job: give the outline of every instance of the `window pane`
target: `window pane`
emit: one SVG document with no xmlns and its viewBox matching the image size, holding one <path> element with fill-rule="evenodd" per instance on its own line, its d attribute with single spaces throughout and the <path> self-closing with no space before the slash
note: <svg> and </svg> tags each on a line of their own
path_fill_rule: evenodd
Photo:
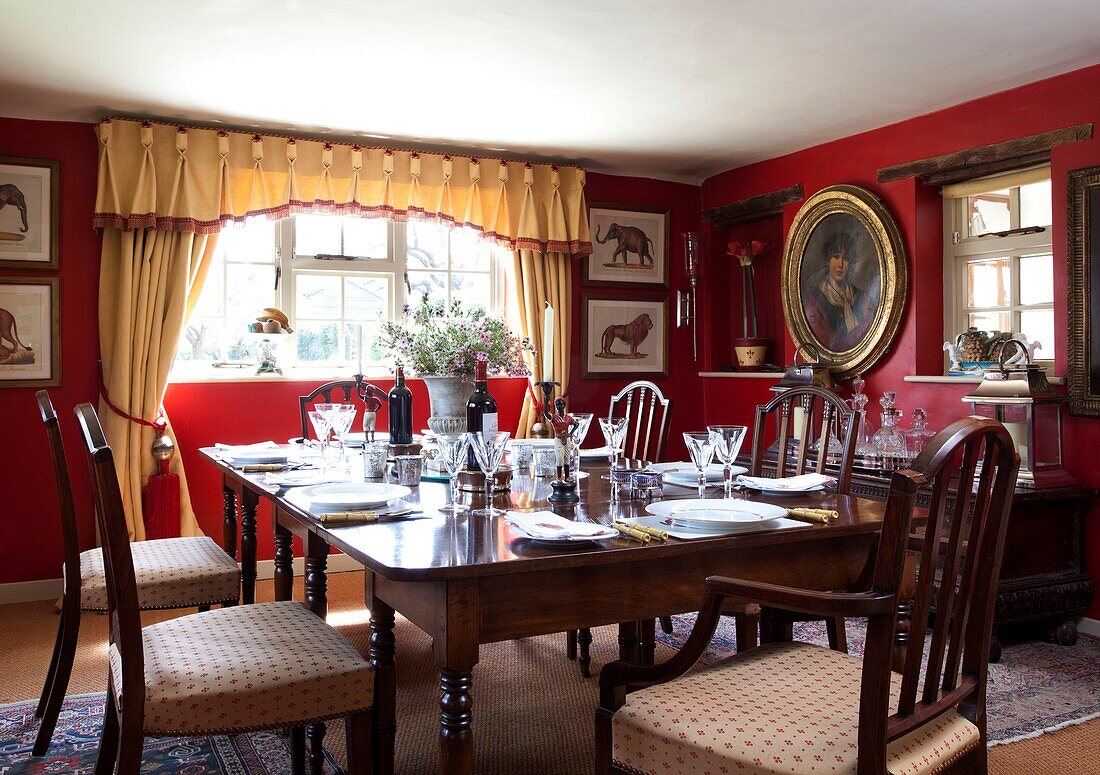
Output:
<svg viewBox="0 0 1100 775">
<path fill-rule="evenodd" d="M 1011 320 L 1011 314 L 1005 310 L 1004 312 L 990 312 L 970 313 L 968 316 L 968 326 L 974 327 L 983 331 L 1009 331 L 1012 329 Z"/>
<path fill-rule="evenodd" d="M 297 273 L 295 277 L 295 318 L 322 318 L 333 319 L 341 316 L 340 293 L 341 276 L 336 276 L 303 274 Z"/>
<path fill-rule="evenodd" d="M 1025 305 L 1053 303 L 1053 258 L 1051 254 L 1021 257 L 1019 265 L 1020 269 L 1020 303 Z"/>
<path fill-rule="evenodd" d="M 432 299 L 447 303 L 447 291 L 445 283 L 447 275 L 443 273 L 435 273 L 411 271 L 406 273 L 407 279 L 407 303 L 413 307 L 418 305 L 422 297 L 426 294 Z"/>
<path fill-rule="evenodd" d="M 1036 352 L 1036 359 L 1052 360 L 1055 356 L 1054 317 L 1053 309 L 1043 309 L 1021 311 L 1020 316 L 1021 323 L 1020 330 L 1032 341 L 1039 341 L 1043 347 Z"/>
<path fill-rule="evenodd" d="M 256 337 L 246 332 L 251 321 L 239 320 L 232 320 L 227 323 L 227 328 L 222 335 L 222 343 L 227 359 L 233 361 L 256 361 L 258 352 L 258 343 Z"/>
<path fill-rule="evenodd" d="M 490 287 L 489 278 L 487 274 L 455 273 L 451 275 L 451 283 L 452 299 L 461 299 L 464 307 L 469 308 L 476 305 L 489 311 L 490 297 Z"/>
<path fill-rule="evenodd" d="M 224 290 L 224 280 L 225 264 L 219 261 L 215 261 L 208 272 L 197 303 L 192 315 L 196 317 L 217 316 L 223 314 Z"/>
<path fill-rule="evenodd" d="M 258 316 L 265 307 L 274 306 L 275 296 L 274 284 L 275 268 L 271 265 L 229 264 L 226 268 L 226 306 L 228 310 L 243 315 Z"/>
<path fill-rule="evenodd" d="M 243 225 L 230 226 L 219 233 L 217 245 L 228 261 L 256 263 L 273 263 L 275 259 L 275 222 L 256 219 L 251 219 Z"/>
<path fill-rule="evenodd" d="M 481 239 L 480 233 L 472 229 L 457 229 L 452 232 L 451 246 L 452 252 L 451 259 L 452 269 L 463 269 L 479 271 L 488 271 L 490 267 L 490 257 L 493 246 L 491 242 Z"/>
<path fill-rule="evenodd" d="M 368 365 L 382 363 L 386 357 L 386 352 L 377 346 L 377 340 L 381 330 L 381 324 L 367 322 L 362 324 L 354 323 L 346 323 L 345 331 L 344 360 L 357 365 L 359 358 L 357 353 L 358 331 L 361 324 L 362 330 L 363 354 L 362 361 L 364 365 Z"/>
<path fill-rule="evenodd" d="M 344 218 L 344 246 L 343 251 L 345 255 L 378 259 L 388 259 L 388 230 L 386 221 L 379 219 L 371 219 L 349 216 Z"/>
<path fill-rule="evenodd" d="M 409 221 L 407 225 L 407 241 L 406 260 L 408 268 L 439 269 L 445 269 L 447 265 L 448 241 L 448 229 L 442 225 L 431 223 L 415 221 Z"/>
<path fill-rule="evenodd" d="M 1052 213 L 1052 195 L 1051 182 L 1048 180 L 1020 186 L 1020 227 L 1039 226 L 1050 226 L 1053 220 Z"/>
<path fill-rule="evenodd" d="M 389 283 L 385 278 L 375 277 L 344 277 L 345 309 L 344 316 L 350 320 L 360 321 L 369 319 L 374 320 L 387 319 L 389 309 Z"/>
<path fill-rule="evenodd" d="M 972 308 L 1004 306 L 1011 303 L 1011 259 L 1004 257 L 993 259 L 967 262 L 967 306 Z"/>
<path fill-rule="evenodd" d="M 969 236 L 977 236 L 988 233 L 1008 230 L 1012 228 L 1009 205 L 1009 189 L 1000 191 L 990 192 L 967 197 L 967 210 L 969 221 Z"/>
<path fill-rule="evenodd" d="M 320 215 L 297 215 L 295 219 L 295 255 L 341 254 L 341 219 L 337 217 Z"/>
<path fill-rule="evenodd" d="M 297 356 L 300 361 L 311 362 L 331 361 L 336 359 L 338 350 L 338 327 L 336 323 L 326 323 L 318 321 L 299 321 L 295 330 L 296 338 Z"/>
<path fill-rule="evenodd" d="M 222 331 L 222 320 L 218 318 L 204 318 L 192 317 L 183 331 L 178 346 L 176 357 L 176 361 L 197 362 L 211 362 L 220 359 L 220 342 Z"/>
</svg>

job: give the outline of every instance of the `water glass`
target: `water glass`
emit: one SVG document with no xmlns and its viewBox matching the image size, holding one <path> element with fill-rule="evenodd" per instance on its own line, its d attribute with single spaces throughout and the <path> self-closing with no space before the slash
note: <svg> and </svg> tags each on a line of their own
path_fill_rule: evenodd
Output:
<svg viewBox="0 0 1100 775">
<path fill-rule="evenodd" d="M 709 432 L 684 432 L 683 437 L 692 461 L 698 470 L 698 494 L 700 498 L 705 498 L 706 478 L 706 471 L 714 458 L 715 449 Z"/>
<path fill-rule="evenodd" d="M 532 449 L 532 456 L 534 472 L 534 477 L 553 477 L 556 473 L 557 456 L 555 447 L 547 446 L 539 446 Z"/>
<path fill-rule="evenodd" d="M 423 467 L 423 458 L 419 455 L 400 455 L 395 457 L 395 470 L 397 483 L 401 485 L 415 487 L 419 486 L 421 480 Z"/>
<path fill-rule="evenodd" d="M 609 449 L 609 464 L 613 470 L 618 464 L 620 448 L 626 435 L 627 425 L 627 418 L 599 417 L 599 423 Z"/>
<path fill-rule="evenodd" d="M 511 447 L 511 459 L 513 464 L 521 471 L 529 470 L 532 462 L 533 452 L 532 445 L 518 440 L 513 440 Z"/>
<path fill-rule="evenodd" d="M 492 516 L 505 513 L 501 510 L 493 507 L 493 501 L 495 496 L 496 474 L 502 460 L 510 436 L 510 432 L 500 432 L 486 436 L 482 431 L 466 434 L 478 465 L 485 476 L 485 505 L 483 509 L 474 510 L 469 513 L 473 515 Z"/>
<path fill-rule="evenodd" d="M 707 427 L 714 449 L 714 455 L 723 465 L 724 497 L 728 498 L 732 497 L 732 476 L 731 467 L 736 460 L 747 432 L 747 427 L 738 425 L 709 425 Z"/>
<path fill-rule="evenodd" d="M 469 509 L 466 505 L 458 503 L 458 476 L 466 463 L 469 451 L 469 441 L 464 435 L 440 435 L 435 437 L 440 459 L 450 479 L 451 504 L 438 510 L 441 512 L 456 515 Z"/>
<path fill-rule="evenodd" d="M 364 446 L 363 458 L 364 460 L 364 477 L 368 479 L 379 479 L 384 477 L 386 464 L 388 457 L 388 445 L 383 442 L 372 442 Z"/>
</svg>

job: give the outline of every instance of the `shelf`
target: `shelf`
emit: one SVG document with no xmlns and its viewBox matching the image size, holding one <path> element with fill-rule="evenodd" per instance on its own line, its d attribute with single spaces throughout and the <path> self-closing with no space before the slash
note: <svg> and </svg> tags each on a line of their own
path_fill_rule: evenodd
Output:
<svg viewBox="0 0 1100 775">
<path fill-rule="evenodd" d="M 926 376 L 920 375 L 910 375 L 903 377 L 903 382 L 918 383 L 953 384 L 977 384 L 982 382 L 983 377 L 973 376 L 961 376 L 957 377 L 933 375 Z M 1064 385 L 1066 381 L 1064 377 L 1049 377 L 1048 382 L 1053 385 Z"/>
<path fill-rule="evenodd" d="M 746 379 L 769 379 L 778 380 L 783 377 L 783 372 L 699 372 L 698 376 L 708 378 L 723 378 Z"/>
</svg>

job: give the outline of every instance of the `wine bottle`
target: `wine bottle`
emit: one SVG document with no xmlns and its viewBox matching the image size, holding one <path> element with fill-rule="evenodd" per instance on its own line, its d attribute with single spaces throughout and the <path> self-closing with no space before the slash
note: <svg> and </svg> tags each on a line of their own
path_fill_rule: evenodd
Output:
<svg viewBox="0 0 1100 775">
<path fill-rule="evenodd" d="M 488 391 L 487 367 L 485 362 L 477 361 L 475 365 L 475 389 L 466 403 L 467 423 L 467 429 L 470 433 L 481 431 L 486 439 L 496 435 L 498 428 L 498 413 L 497 402 Z M 468 470 L 476 471 L 480 470 L 472 449 L 468 454 Z"/>
<path fill-rule="evenodd" d="M 389 440 L 391 445 L 412 443 L 412 392 L 405 384 L 405 379 L 402 366 L 398 365 L 396 369 L 396 381 L 394 387 L 388 393 L 389 425 Z"/>
</svg>

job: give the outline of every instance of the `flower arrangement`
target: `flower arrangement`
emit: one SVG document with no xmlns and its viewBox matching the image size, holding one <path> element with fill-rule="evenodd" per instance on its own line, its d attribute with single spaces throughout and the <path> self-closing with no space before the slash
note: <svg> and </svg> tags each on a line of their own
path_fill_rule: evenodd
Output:
<svg viewBox="0 0 1100 775">
<path fill-rule="evenodd" d="M 476 361 L 485 361 L 490 373 L 504 373 L 510 376 L 528 376 L 530 372 L 523 358 L 523 351 L 534 351 L 528 339 L 521 340 L 513 334 L 502 317 L 491 316 L 480 306 L 464 307 L 457 298 L 447 307 L 443 302 L 431 299 L 425 295 L 415 309 L 405 306 L 405 322 L 384 322 L 378 341 L 379 346 L 390 353 L 396 360 L 419 376 L 454 376 L 472 379 Z"/>
<path fill-rule="evenodd" d="M 738 259 L 742 267 L 751 266 L 754 258 L 763 253 L 768 249 L 768 244 L 759 240 L 734 240 L 729 242 L 727 249 L 727 254 Z"/>
</svg>

